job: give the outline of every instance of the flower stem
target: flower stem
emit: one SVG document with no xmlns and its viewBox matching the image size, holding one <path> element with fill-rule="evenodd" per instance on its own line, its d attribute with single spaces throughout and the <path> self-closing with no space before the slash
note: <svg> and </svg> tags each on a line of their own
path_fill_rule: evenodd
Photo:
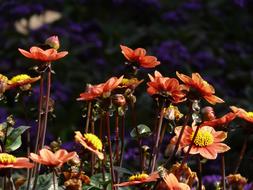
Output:
<svg viewBox="0 0 253 190">
<path fill-rule="evenodd" d="M 53 189 L 56 190 L 56 177 L 54 169 L 53 172 Z"/>
<path fill-rule="evenodd" d="M 158 125 L 158 131 L 157 129 L 156 139 L 155 146 L 153 150 L 153 158 L 151 164 L 151 174 L 154 170 L 156 165 L 156 160 L 159 153 L 159 149 L 158 149 L 160 137 L 161 130 L 164 116 L 164 105 L 163 105 L 160 112 L 160 117 Z"/>
<path fill-rule="evenodd" d="M 202 169 L 201 156 L 199 155 L 197 155 L 198 171 L 197 169 L 198 181 L 198 189 L 201 190 L 202 190 Z"/>
<path fill-rule="evenodd" d="M 178 138 L 175 146 L 172 153 L 165 163 L 164 166 L 166 168 L 168 168 L 171 160 L 174 158 L 178 150 L 179 146 L 180 143 L 184 132 L 185 128 L 187 125 L 191 115 L 191 106 L 190 104 L 189 109 L 188 114 L 187 114 L 183 125 L 181 130 L 180 131 L 179 136 Z"/>
<path fill-rule="evenodd" d="M 234 173 L 235 175 L 238 171 L 242 160 L 245 154 L 246 149 L 247 147 L 247 143 L 250 135 L 248 134 L 246 134 L 246 137 L 245 137 L 243 145 L 240 152 L 239 157 L 236 163 L 236 167 L 235 168 Z"/>
<path fill-rule="evenodd" d="M 120 158 L 120 162 L 119 167 L 121 167 L 123 162 L 124 154 L 124 146 L 125 138 L 124 140 L 125 134 L 125 116 L 124 114 L 121 118 L 121 145 Z"/>
<path fill-rule="evenodd" d="M 116 110 L 115 117 L 115 159 L 118 166 L 119 164 L 119 115 L 118 110 Z M 118 183 L 118 172 L 115 172 L 116 183 Z"/>
<path fill-rule="evenodd" d="M 226 173 L 225 175 L 225 160 L 224 153 L 221 153 L 221 169 L 222 179 L 221 183 L 222 187 L 222 190 L 226 190 L 226 186 L 225 177 Z"/>
<path fill-rule="evenodd" d="M 112 185 L 112 189 L 114 189 L 114 184 L 115 180 L 114 169 L 113 165 L 112 150 L 111 142 L 110 129 L 110 118 L 109 111 L 107 111 L 106 114 L 106 123 L 108 143 L 109 149 L 110 165 L 111 179 Z"/>
<path fill-rule="evenodd" d="M 91 112 L 91 101 L 88 102 L 88 107 L 87 116 L 85 129 L 85 133 L 88 133 L 89 128 L 89 124 Z"/>
<path fill-rule="evenodd" d="M 95 174 L 94 173 L 95 161 L 95 157 L 94 153 L 91 153 L 91 175 Z M 94 134 L 95 133 L 94 128 L 94 122 L 92 119 L 91 124 L 91 132 Z"/>
</svg>

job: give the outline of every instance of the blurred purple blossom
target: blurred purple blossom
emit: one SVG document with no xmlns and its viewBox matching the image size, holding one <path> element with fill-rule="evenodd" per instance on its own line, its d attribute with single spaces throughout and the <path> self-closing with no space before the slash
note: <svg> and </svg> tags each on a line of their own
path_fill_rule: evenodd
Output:
<svg viewBox="0 0 253 190">
<path fill-rule="evenodd" d="M 246 4 L 246 0 L 234 0 L 234 3 L 239 6 L 242 7 L 244 7 Z"/>
<path fill-rule="evenodd" d="M 206 175 L 208 176 L 203 176 L 202 180 L 203 184 L 206 188 L 207 189 L 215 189 L 216 184 L 221 181 L 221 176 L 219 175 Z"/>
<path fill-rule="evenodd" d="M 179 66 L 186 63 L 189 59 L 190 58 L 190 54 L 188 50 L 180 41 L 169 40 L 164 42 L 163 42 L 156 47 L 153 50 L 159 61 L 160 61 L 164 64 L 169 64 L 173 66 Z"/>
<path fill-rule="evenodd" d="M 200 2 L 202 1 L 189 1 L 191 2 L 186 2 L 181 5 L 182 8 L 186 10 L 195 11 L 201 10 L 203 7 L 202 3 Z"/>
</svg>

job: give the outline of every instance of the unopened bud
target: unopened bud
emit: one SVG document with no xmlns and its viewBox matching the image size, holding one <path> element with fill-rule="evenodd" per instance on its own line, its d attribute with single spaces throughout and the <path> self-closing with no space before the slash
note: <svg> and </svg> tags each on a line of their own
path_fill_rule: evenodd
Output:
<svg viewBox="0 0 253 190">
<path fill-rule="evenodd" d="M 209 106 L 205 106 L 207 107 L 204 107 L 201 111 L 203 115 L 203 119 L 206 121 L 208 121 L 212 120 L 216 118 L 215 113 L 213 108 Z"/>
<path fill-rule="evenodd" d="M 7 124 L 11 126 L 14 126 L 15 125 L 15 121 L 13 115 L 11 115 L 7 117 Z"/>
<path fill-rule="evenodd" d="M 59 41 L 58 36 L 52 36 L 48 38 L 47 38 L 45 42 L 45 44 L 50 46 L 50 47 L 55 49 L 58 50 L 60 46 L 60 42 Z"/>
<path fill-rule="evenodd" d="M 126 104 L 126 100 L 124 96 L 121 94 L 115 94 L 112 99 L 114 105 L 118 106 L 119 107 L 124 106 Z"/>
</svg>

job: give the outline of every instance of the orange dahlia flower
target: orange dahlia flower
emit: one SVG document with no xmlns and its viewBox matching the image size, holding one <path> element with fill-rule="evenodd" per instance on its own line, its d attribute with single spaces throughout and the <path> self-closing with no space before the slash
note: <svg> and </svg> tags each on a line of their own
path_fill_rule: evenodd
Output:
<svg viewBox="0 0 253 190">
<path fill-rule="evenodd" d="M 200 126 L 199 130 L 193 143 L 193 145 L 189 153 L 192 154 L 199 154 L 202 156 L 207 159 L 216 159 L 218 153 L 222 153 L 227 151 L 231 148 L 222 142 L 226 139 L 228 133 L 221 131 L 215 131 L 214 127 L 206 126 Z M 183 148 L 184 152 L 187 152 L 193 138 L 195 132 L 197 128 L 197 126 L 191 126 L 193 127 L 186 126 L 181 140 L 180 143 L 180 147 Z M 175 132 L 176 136 L 172 138 L 171 143 L 174 144 L 176 143 L 180 133 L 182 126 L 179 126 L 175 128 Z"/>
<path fill-rule="evenodd" d="M 34 164 L 30 162 L 29 163 L 29 159 L 24 157 L 18 157 L 18 158 L 10 154 L 6 153 L 0 153 L 0 169 L 5 168 L 30 168 L 34 167 Z"/>
<path fill-rule="evenodd" d="M 45 50 L 42 49 L 38 47 L 34 46 L 30 48 L 29 52 L 25 50 L 19 48 L 20 53 L 24 55 L 25 57 L 36 60 L 44 62 L 50 62 L 55 61 L 61 58 L 62 58 L 68 54 L 68 52 L 67 51 L 57 52 L 57 50 L 53 48 L 52 48 Z"/>
<path fill-rule="evenodd" d="M 166 174 L 164 177 L 163 175 L 163 180 L 164 180 L 168 188 L 168 190 L 190 190 L 190 188 L 187 184 L 179 182 L 175 175 L 173 173 L 168 173 L 170 174 Z"/>
<path fill-rule="evenodd" d="M 250 123 L 253 123 L 253 112 L 248 112 L 245 110 L 241 108 L 235 107 L 237 106 L 232 106 L 230 107 L 232 111 L 236 114 L 236 116 Z"/>
<path fill-rule="evenodd" d="M 182 91 L 185 90 L 185 86 L 184 85 L 180 85 L 177 79 L 173 78 L 165 77 L 163 77 L 157 70 L 154 75 L 154 77 L 150 75 L 149 74 L 150 82 L 147 83 L 148 87 L 147 92 L 151 95 L 155 95 L 155 94 L 167 97 L 174 103 L 178 103 L 184 101 L 185 93 Z"/>
<path fill-rule="evenodd" d="M 223 103 L 224 101 L 220 98 L 214 95 L 215 94 L 215 90 L 213 86 L 211 85 L 201 77 L 199 73 L 193 73 L 191 79 L 190 77 L 180 73 L 176 72 L 176 74 L 181 81 L 190 89 L 191 94 L 189 94 L 190 97 L 188 98 L 194 99 L 198 99 L 202 97 L 208 101 L 209 103 L 214 104 L 219 103 Z"/>
<path fill-rule="evenodd" d="M 101 152 L 103 147 L 101 140 L 95 135 L 91 133 L 87 133 L 83 135 L 79 132 L 81 131 L 76 131 L 75 134 L 75 141 L 81 144 L 85 148 L 94 153 L 98 156 L 99 159 L 103 160 L 104 158 L 104 154 Z"/>
<path fill-rule="evenodd" d="M 231 121 L 235 119 L 236 115 L 235 113 L 231 112 L 230 112 L 226 114 L 220 118 L 213 119 L 208 121 L 204 121 L 201 125 L 205 126 L 209 126 L 216 127 L 226 125 L 231 122 Z"/>
<path fill-rule="evenodd" d="M 76 152 L 67 152 L 66 150 L 62 149 L 60 149 L 54 153 L 48 149 L 44 148 L 40 150 L 38 155 L 31 152 L 29 158 L 35 162 L 51 167 L 60 167 L 65 163 L 73 158 L 77 156 Z"/>
<path fill-rule="evenodd" d="M 137 62 L 139 63 L 141 67 L 146 68 L 153 68 L 158 65 L 161 63 L 158 60 L 157 62 L 157 58 L 153 56 L 150 56 L 146 55 L 146 50 L 142 48 L 138 48 L 134 50 L 126 46 L 120 45 L 120 47 L 122 51 L 122 53 L 128 61 L 133 62 Z"/>
<path fill-rule="evenodd" d="M 89 85 L 86 90 L 85 92 L 81 93 L 79 98 L 76 99 L 79 100 L 87 101 L 95 99 L 95 98 L 103 96 L 105 98 L 109 97 L 112 91 L 119 86 L 120 83 L 122 82 L 123 76 L 119 77 L 121 78 L 113 77 L 112 77 L 105 82 L 97 85 Z"/>
<path fill-rule="evenodd" d="M 138 174 L 133 175 L 129 177 L 129 181 L 120 183 L 119 184 L 115 184 L 114 186 L 119 187 L 127 186 L 131 186 L 140 184 L 152 182 L 157 181 L 158 177 L 159 179 L 160 177 L 158 173 L 158 172 L 153 172 L 153 173 L 149 175 L 144 173 Z"/>
</svg>

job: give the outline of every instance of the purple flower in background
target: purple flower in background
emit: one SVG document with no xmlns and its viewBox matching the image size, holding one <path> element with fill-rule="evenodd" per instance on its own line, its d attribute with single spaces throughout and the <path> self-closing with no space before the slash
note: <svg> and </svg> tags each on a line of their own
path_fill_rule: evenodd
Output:
<svg viewBox="0 0 253 190">
<path fill-rule="evenodd" d="M 203 176 L 202 180 L 203 184 L 206 188 L 207 189 L 215 189 L 215 188 L 218 182 L 219 183 L 221 180 L 221 176 L 219 175 L 209 175 L 207 176 Z"/>
<path fill-rule="evenodd" d="M 242 7 L 244 7 L 246 3 L 246 0 L 234 0 L 234 3 L 239 6 Z"/>
<path fill-rule="evenodd" d="M 175 66 L 179 66 L 186 63 L 189 59 L 190 58 L 190 54 L 187 48 L 179 41 L 175 41 L 171 40 L 173 41 L 168 41 L 162 42 L 159 46 L 154 49 L 155 54 L 162 63 L 166 63 Z"/>
<path fill-rule="evenodd" d="M 177 11 L 169 11 L 163 14 L 162 17 L 163 20 L 168 22 L 171 23 L 177 23 L 179 24 L 184 22 L 185 20 L 184 16 L 181 11 L 175 10 Z"/>
<path fill-rule="evenodd" d="M 192 2 L 187 2 L 183 3 L 181 7 L 186 10 L 193 11 L 197 11 L 202 9 L 202 7 L 203 7 L 201 2 L 197 1 L 190 1 Z"/>
</svg>

